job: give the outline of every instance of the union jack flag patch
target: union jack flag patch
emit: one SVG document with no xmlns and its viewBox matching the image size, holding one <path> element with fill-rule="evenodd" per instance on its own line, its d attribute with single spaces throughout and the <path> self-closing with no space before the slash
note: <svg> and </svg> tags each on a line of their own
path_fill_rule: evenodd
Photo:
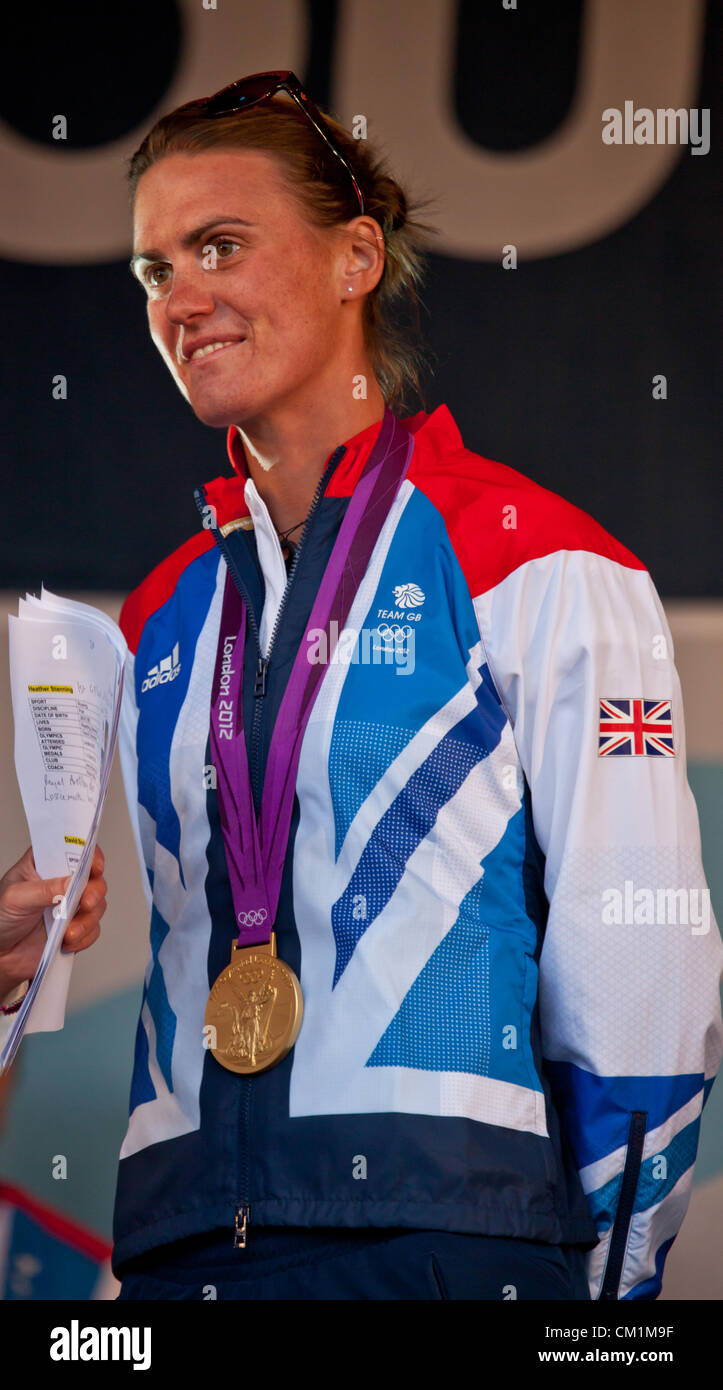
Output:
<svg viewBox="0 0 723 1390">
<path fill-rule="evenodd" d="M 671 700 L 661 701 L 649 699 L 609 699 L 600 699 L 599 742 L 599 756 L 624 755 L 649 755 L 670 757 L 675 756 L 672 723 Z"/>
</svg>

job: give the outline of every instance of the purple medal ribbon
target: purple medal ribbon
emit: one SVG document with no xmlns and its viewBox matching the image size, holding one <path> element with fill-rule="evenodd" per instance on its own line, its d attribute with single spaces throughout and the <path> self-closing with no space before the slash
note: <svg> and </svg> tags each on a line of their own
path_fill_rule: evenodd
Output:
<svg viewBox="0 0 723 1390">
<path fill-rule="evenodd" d="M 342 631 L 386 517 L 408 469 L 414 449 L 414 439 L 386 406 L 379 435 L 352 493 L 284 692 L 272 735 L 267 762 L 258 825 L 254 808 L 243 723 L 243 663 L 246 628 L 246 605 L 227 571 L 212 694 L 210 737 L 217 782 L 217 795 L 240 948 L 269 943 L 275 920 L 290 829 L 297 774 L 303 736 L 324 671 L 324 664 L 307 660 L 309 629 L 326 629 L 329 660 L 336 645 L 336 635 Z"/>
</svg>

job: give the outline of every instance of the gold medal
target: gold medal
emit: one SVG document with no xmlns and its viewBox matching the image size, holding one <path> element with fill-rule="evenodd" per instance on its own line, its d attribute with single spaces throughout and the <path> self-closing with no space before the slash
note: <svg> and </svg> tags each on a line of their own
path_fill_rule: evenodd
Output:
<svg viewBox="0 0 723 1390">
<path fill-rule="evenodd" d="M 303 1012 L 303 999 L 300 984 L 293 970 L 276 956 L 275 936 L 272 932 L 270 943 L 244 948 L 234 945 L 230 964 L 219 976 L 212 987 L 205 1012 L 205 1027 L 211 1030 L 209 1047 L 217 1061 L 229 1070 L 243 1074 L 262 1072 L 281 1062 L 294 1045 L 300 1030 Z"/>
</svg>

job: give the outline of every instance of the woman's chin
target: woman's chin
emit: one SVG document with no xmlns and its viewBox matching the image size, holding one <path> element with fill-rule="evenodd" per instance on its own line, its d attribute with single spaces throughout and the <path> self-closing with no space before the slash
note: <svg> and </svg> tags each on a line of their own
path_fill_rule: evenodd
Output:
<svg viewBox="0 0 723 1390">
<path fill-rule="evenodd" d="M 206 396 L 195 399 L 191 396 L 189 402 L 197 418 L 206 425 L 213 428 L 223 428 L 235 423 L 240 416 L 247 412 L 247 402 L 236 397 L 232 399 L 212 399 Z"/>
</svg>

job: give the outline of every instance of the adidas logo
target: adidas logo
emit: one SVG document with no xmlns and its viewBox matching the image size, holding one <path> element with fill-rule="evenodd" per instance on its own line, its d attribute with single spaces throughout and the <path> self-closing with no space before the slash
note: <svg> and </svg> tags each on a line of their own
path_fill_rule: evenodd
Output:
<svg viewBox="0 0 723 1390">
<path fill-rule="evenodd" d="M 170 655 L 161 659 L 158 664 L 150 668 L 141 686 L 141 692 L 144 693 L 158 685 L 170 682 L 175 679 L 180 672 L 181 666 L 179 658 L 179 645 L 177 641 Z"/>
</svg>

